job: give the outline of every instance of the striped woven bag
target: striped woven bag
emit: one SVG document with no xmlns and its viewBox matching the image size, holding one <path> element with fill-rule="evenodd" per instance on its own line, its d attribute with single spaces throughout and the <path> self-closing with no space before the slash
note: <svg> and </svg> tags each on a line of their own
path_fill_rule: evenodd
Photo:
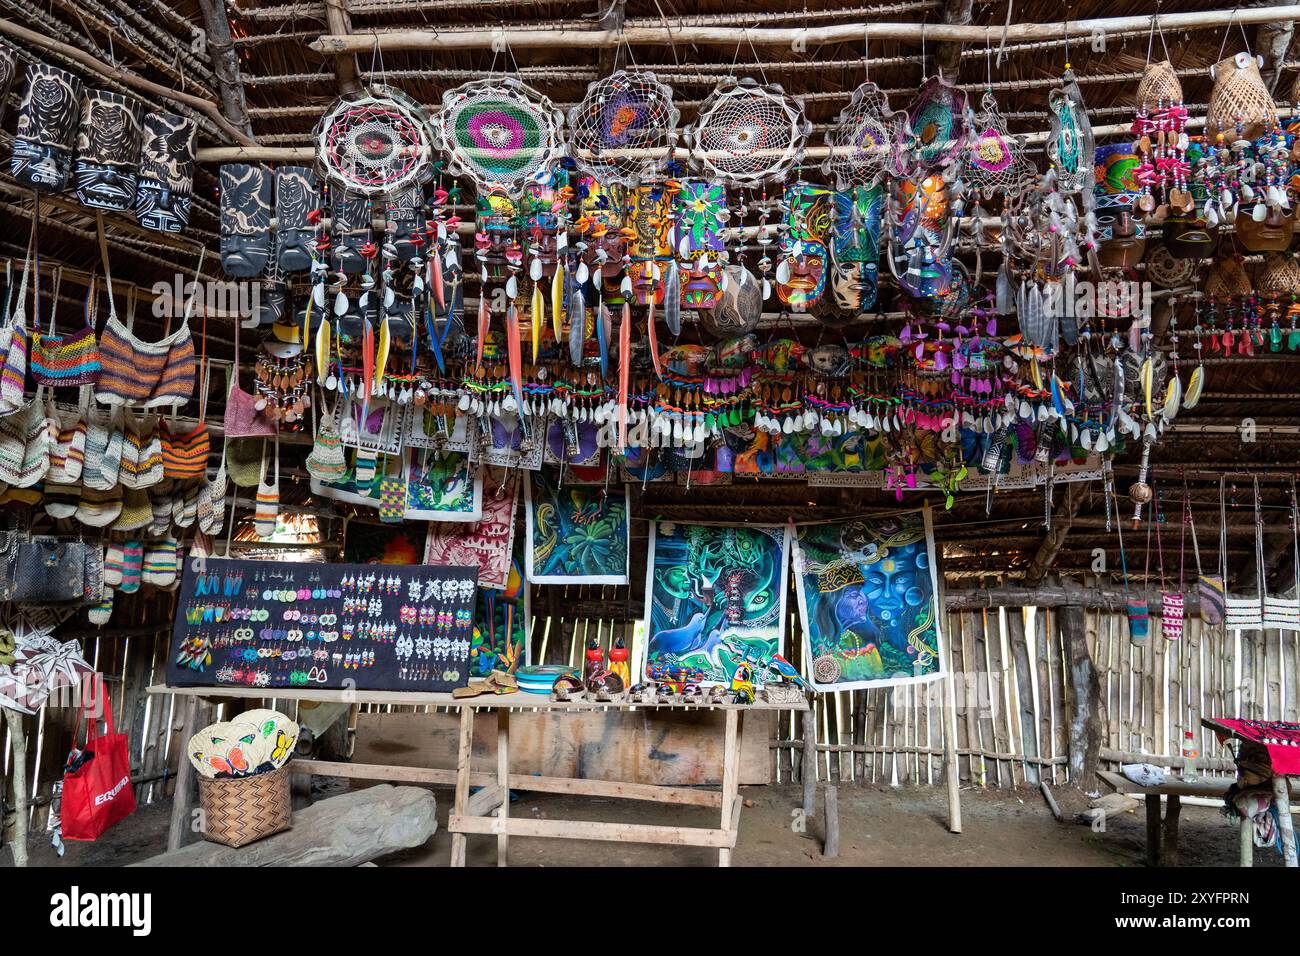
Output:
<svg viewBox="0 0 1300 956">
<path fill-rule="evenodd" d="M 32 374 L 38 384 L 50 386 L 73 386 L 92 385 L 99 380 L 101 365 L 98 344 L 93 326 L 97 297 L 97 285 L 92 276 L 86 299 L 84 328 L 69 335 L 56 335 L 55 326 L 61 271 L 61 267 L 56 273 L 48 332 L 43 333 L 38 330 L 32 333 L 30 361 Z"/>
<path fill-rule="evenodd" d="M 269 538 L 275 533 L 279 502 L 279 484 L 278 435 L 270 455 L 274 458 L 275 478 L 273 482 L 269 480 L 269 465 L 267 459 L 263 458 L 262 475 L 256 492 L 255 519 L 254 530 L 259 538 Z"/>
</svg>

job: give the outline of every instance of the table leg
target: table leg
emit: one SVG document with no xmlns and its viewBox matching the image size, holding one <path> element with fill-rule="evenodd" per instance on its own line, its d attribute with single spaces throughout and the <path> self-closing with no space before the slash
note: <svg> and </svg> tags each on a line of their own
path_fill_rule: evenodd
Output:
<svg viewBox="0 0 1300 956">
<path fill-rule="evenodd" d="M 1145 796 L 1147 828 L 1147 842 L 1146 853 L 1148 866 L 1155 867 L 1159 866 L 1161 857 L 1161 807 L 1159 795 L 1149 794 Z"/>
<path fill-rule="evenodd" d="M 1178 832 L 1181 807 L 1181 797 L 1176 794 L 1172 794 L 1167 797 L 1162 836 L 1163 849 L 1162 862 L 1164 866 L 1180 866 L 1180 860 L 1178 842 Z"/>
<path fill-rule="evenodd" d="M 178 762 L 168 836 L 167 848 L 169 852 L 180 849 L 184 845 L 193 799 L 193 786 L 194 768 L 183 753 Z M 186 696 L 183 706 L 183 721 L 180 739 L 187 748 L 191 737 L 200 729 L 197 725 L 200 706 L 199 697 Z"/>
<path fill-rule="evenodd" d="M 469 792 L 472 757 L 472 744 L 474 709 L 470 706 L 462 705 L 459 732 L 459 741 L 457 761 L 457 776 L 454 794 L 453 815 L 459 816 L 464 813 Z M 452 833 L 451 867 L 464 867 L 466 863 L 466 835 L 462 833 Z"/>
<path fill-rule="evenodd" d="M 1254 828 L 1253 821 L 1247 817 L 1242 817 L 1240 821 L 1239 838 L 1239 866 L 1248 868 L 1253 866 L 1253 844 Z"/>
<path fill-rule="evenodd" d="M 503 821 L 508 820 L 510 804 L 509 775 L 509 729 L 510 711 L 506 708 L 499 708 L 497 712 L 497 782 L 502 792 L 502 802 L 497 811 L 497 817 Z M 509 838 L 508 834 L 500 833 L 497 839 L 497 863 L 499 867 L 507 867 Z"/>
<path fill-rule="evenodd" d="M 721 811 L 721 829 L 733 830 L 733 805 L 738 798 L 739 710 L 727 709 L 725 723 Z M 732 850 L 724 847 L 719 849 L 719 867 L 730 867 Z"/>
<path fill-rule="evenodd" d="M 1285 866 L 1289 868 L 1298 867 L 1294 827 L 1291 814 L 1288 780 L 1285 775 L 1276 775 L 1272 779 L 1275 806 L 1278 814 L 1280 835 L 1283 845 Z"/>
</svg>

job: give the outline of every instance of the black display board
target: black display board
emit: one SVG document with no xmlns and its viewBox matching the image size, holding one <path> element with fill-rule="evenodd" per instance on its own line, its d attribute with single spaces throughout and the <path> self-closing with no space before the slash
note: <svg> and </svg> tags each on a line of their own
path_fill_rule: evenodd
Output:
<svg viewBox="0 0 1300 956">
<path fill-rule="evenodd" d="M 467 567 L 328 564 L 212 559 L 188 560 L 179 593 L 166 681 L 169 686 L 215 686 L 333 688 L 443 692 L 467 684 L 478 570 Z"/>
</svg>

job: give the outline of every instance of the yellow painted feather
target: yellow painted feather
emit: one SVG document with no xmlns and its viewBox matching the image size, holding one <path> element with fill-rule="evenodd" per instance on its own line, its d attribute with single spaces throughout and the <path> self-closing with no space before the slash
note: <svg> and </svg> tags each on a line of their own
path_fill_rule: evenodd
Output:
<svg viewBox="0 0 1300 956">
<path fill-rule="evenodd" d="M 385 375 L 386 364 L 390 353 L 391 343 L 390 325 L 386 318 L 381 318 L 377 349 L 375 362 L 374 387 L 377 388 L 383 384 Z"/>
<path fill-rule="evenodd" d="M 550 294 L 553 332 L 557 346 L 564 341 L 562 322 L 564 307 L 564 272 L 557 266 L 552 282 Z"/>
<path fill-rule="evenodd" d="M 533 364 L 537 363 L 545 318 L 544 299 L 540 283 L 534 283 L 532 299 L 532 344 L 531 351 Z"/>
<path fill-rule="evenodd" d="M 1148 418 L 1153 415 L 1152 397 L 1154 368 L 1152 360 L 1148 358 L 1143 362 L 1140 372 L 1140 379 L 1146 411 Z"/>
</svg>

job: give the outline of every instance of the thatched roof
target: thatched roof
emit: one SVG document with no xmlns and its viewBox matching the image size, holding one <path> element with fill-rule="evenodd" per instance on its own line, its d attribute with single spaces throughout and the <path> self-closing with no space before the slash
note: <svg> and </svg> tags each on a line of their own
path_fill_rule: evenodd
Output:
<svg viewBox="0 0 1300 956">
<path fill-rule="evenodd" d="M 1265 72 L 1280 105 L 1288 105 L 1297 71 L 1291 20 L 1244 26 L 1229 20 L 1223 4 L 1200 0 L 1051 3 L 919 0 L 874 4 L 714 0 L 403 0 L 244 0 L 226 5 L 240 89 L 221 88 L 233 71 L 214 65 L 214 0 L 0 0 L 6 18 L 139 77 L 216 103 L 234 127 L 244 126 L 236 104 L 242 94 L 250 137 L 262 146 L 309 147 L 312 126 L 356 70 L 362 83 L 383 79 L 426 104 L 437 104 L 446 89 L 494 69 L 517 72 L 562 107 L 580 100 L 588 83 L 626 63 L 656 70 L 674 89 L 686 124 L 719 78 L 748 75 L 772 81 L 803 97 L 816 142 L 867 73 L 902 106 L 925 77 L 940 69 L 977 95 L 990 83 L 1014 133 L 1044 130 L 1047 92 L 1058 82 L 1068 55 L 1096 125 L 1128 123 L 1137 79 L 1149 56 L 1170 55 L 1193 116 L 1203 113 L 1211 85 L 1207 67 L 1246 45 L 1266 57 Z M 1192 489 L 1203 551 L 1215 553 L 1220 474 L 1228 473 L 1229 510 L 1239 517 L 1229 535 L 1229 565 L 1254 573 L 1250 469 L 1264 472 L 1265 524 L 1280 529 L 1266 538 L 1266 555 L 1279 579 L 1289 579 L 1289 478 L 1300 464 L 1300 436 L 1294 431 L 1300 388 L 1295 354 L 1225 359 L 1209 368 L 1204 398 L 1156 448 L 1152 459 L 1169 514 L 1161 536 L 1166 576 L 1177 575 L 1183 480 Z M 1044 493 L 1039 490 L 961 495 L 953 511 L 938 518 L 950 572 L 995 576 L 1023 571 L 1044 543 Z M 642 513 L 705 518 L 796 520 L 895 506 L 892 493 L 808 489 L 798 482 L 741 482 L 717 489 L 652 486 L 642 494 Z M 400 30 L 473 31 L 613 28 L 621 17 L 625 29 L 667 29 L 657 40 L 610 48 L 512 46 L 374 51 L 340 57 L 313 51 L 311 44 L 349 19 L 352 34 L 383 34 Z M 216 273 L 216 164 L 200 166 L 191 226 L 178 241 L 141 231 L 127 220 L 107 219 L 116 278 L 144 285 L 196 267 L 198 243 L 211 250 L 203 271 Z M 1212 27 L 1151 32 L 1149 19 L 1137 30 L 1068 40 L 1002 41 L 1003 24 L 1193 12 L 1219 9 L 1226 21 Z M 1065 487 L 1055 489 L 1057 512 L 1078 511 L 1055 566 L 1087 571 L 1100 547 L 1117 563 L 1114 532 L 1105 529 L 1101 484 L 1080 485 L 1068 505 Z M 94 218 L 68 199 L 43 202 L 42 256 L 90 272 L 98 262 Z M 7 166 L 0 179 L 0 255 L 21 257 L 33 200 L 7 177 Z M 984 42 L 869 39 L 871 23 L 987 25 Z M 831 26 L 857 23 L 863 36 L 850 42 L 792 44 L 787 48 L 752 44 L 750 30 Z M 57 52 L 5 36 L 26 55 L 74 69 L 89 85 L 114 87 L 114 81 Z M 200 120 L 200 148 L 233 145 L 237 138 L 203 112 L 183 109 Z M 726 42 L 666 42 L 679 27 L 723 27 Z M 1128 537 L 1130 573 L 1145 560 L 1146 528 Z M 229 356 L 229 322 L 209 328 L 212 353 Z M 1121 491 L 1136 474 L 1136 449 L 1115 464 Z M 131 85 L 128 90 L 152 106 L 177 106 Z M 1247 418 L 1257 426 L 1255 442 L 1244 442 L 1236 429 Z M 5 122 L 5 141 L 12 135 L 14 92 Z M 69 302 L 82 294 L 64 279 Z"/>
</svg>

